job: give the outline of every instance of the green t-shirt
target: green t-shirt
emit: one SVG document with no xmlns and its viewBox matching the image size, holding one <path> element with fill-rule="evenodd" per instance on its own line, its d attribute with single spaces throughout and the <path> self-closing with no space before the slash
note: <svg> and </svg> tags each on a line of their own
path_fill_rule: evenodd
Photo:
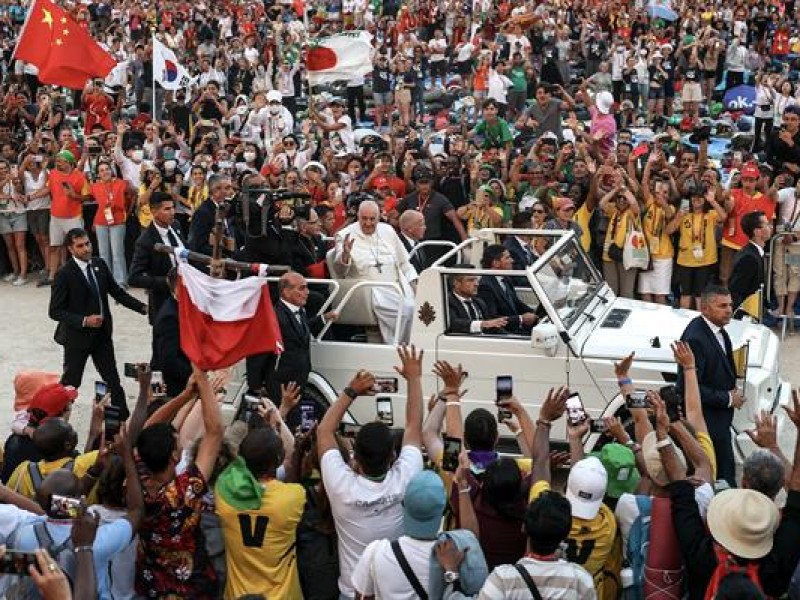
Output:
<svg viewBox="0 0 800 600">
<path fill-rule="evenodd" d="M 524 66 L 516 66 L 511 68 L 509 74 L 509 78 L 512 82 L 512 91 L 519 92 L 526 92 L 528 83 L 527 81 L 526 70 Z"/>
<path fill-rule="evenodd" d="M 484 137 L 482 149 L 495 148 L 502 148 L 513 139 L 507 122 L 503 118 L 498 118 L 496 122 L 490 124 L 486 120 L 481 120 L 476 127 L 475 133 Z"/>
</svg>

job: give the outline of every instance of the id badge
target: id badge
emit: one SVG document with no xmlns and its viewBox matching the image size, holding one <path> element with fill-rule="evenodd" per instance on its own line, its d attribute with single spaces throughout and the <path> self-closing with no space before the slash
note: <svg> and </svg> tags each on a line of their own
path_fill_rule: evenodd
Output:
<svg viewBox="0 0 800 600">
<path fill-rule="evenodd" d="M 694 258 L 698 260 L 702 259 L 704 254 L 702 246 L 695 246 L 693 250 L 693 254 Z"/>
<path fill-rule="evenodd" d="M 106 206 L 104 210 L 104 217 L 108 225 L 112 225 L 114 223 L 113 212 L 110 206 Z"/>
</svg>

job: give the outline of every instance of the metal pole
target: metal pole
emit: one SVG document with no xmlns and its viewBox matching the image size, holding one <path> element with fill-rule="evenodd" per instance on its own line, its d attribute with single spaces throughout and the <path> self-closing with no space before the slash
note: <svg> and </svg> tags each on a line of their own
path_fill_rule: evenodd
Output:
<svg viewBox="0 0 800 600">
<path fill-rule="evenodd" d="M 225 269 L 257 275 L 264 273 L 276 275 L 285 273 L 290 271 L 290 267 L 283 265 L 268 265 L 260 263 L 248 263 L 237 261 L 230 259 L 221 259 L 220 262 Z M 181 253 L 181 257 L 190 261 L 206 265 L 210 265 L 214 259 L 204 254 L 184 249 Z M 161 243 L 154 244 L 154 251 L 165 254 L 174 254 L 175 248 Z"/>
</svg>

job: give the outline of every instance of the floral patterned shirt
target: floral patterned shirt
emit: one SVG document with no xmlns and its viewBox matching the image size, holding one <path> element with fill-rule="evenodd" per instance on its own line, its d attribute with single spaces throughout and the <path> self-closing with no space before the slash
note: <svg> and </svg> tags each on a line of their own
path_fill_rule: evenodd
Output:
<svg viewBox="0 0 800 600">
<path fill-rule="evenodd" d="M 208 489 L 206 479 L 193 462 L 187 470 L 154 493 L 145 490 L 145 519 L 139 531 L 140 541 L 137 556 L 137 571 L 136 592 L 147 598 L 191 598 L 195 600 L 215 599 L 219 597 L 217 575 L 207 555 L 200 527 L 202 500 Z"/>
</svg>

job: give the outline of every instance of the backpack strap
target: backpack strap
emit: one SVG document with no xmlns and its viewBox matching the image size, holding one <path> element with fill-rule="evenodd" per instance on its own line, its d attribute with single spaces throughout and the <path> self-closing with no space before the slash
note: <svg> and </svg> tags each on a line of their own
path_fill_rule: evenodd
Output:
<svg viewBox="0 0 800 600">
<path fill-rule="evenodd" d="M 416 575 L 411 568 L 401 548 L 398 540 L 393 540 L 390 545 L 395 557 L 409 582 L 421 600 L 428 600 L 428 595 L 422 586 Z"/>
<path fill-rule="evenodd" d="M 518 563 L 514 565 L 519 574 L 522 578 L 529 589 L 531 593 L 534 600 L 543 600 L 538 588 L 528 572 L 523 566 Z"/>
<path fill-rule="evenodd" d="M 43 482 L 43 478 L 37 462 L 29 461 L 28 466 L 28 471 L 33 489 L 37 491 Z"/>
</svg>

